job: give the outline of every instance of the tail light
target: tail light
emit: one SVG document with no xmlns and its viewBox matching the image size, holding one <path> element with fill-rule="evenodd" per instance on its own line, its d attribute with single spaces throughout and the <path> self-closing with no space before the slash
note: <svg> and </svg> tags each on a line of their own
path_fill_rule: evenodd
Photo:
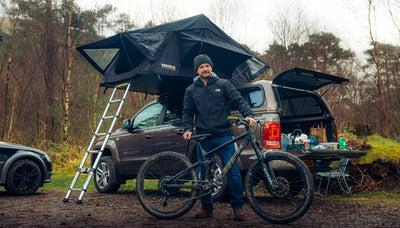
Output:
<svg viewBox="0 0 400 228">
<path fill-rule="evenodd" d="M 281 130 L 280 123 L 265 123 L 265 125 L 263 128 L 263 146 L 267 149 L 280 149 L 281 147 Z"/>
</svg>

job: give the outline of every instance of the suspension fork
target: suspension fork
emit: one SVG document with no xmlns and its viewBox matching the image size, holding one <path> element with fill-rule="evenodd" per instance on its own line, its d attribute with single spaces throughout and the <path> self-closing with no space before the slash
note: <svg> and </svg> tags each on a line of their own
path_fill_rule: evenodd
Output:
<svg viewBox="0 0 400 228">
<path fill-rule="evenodd" d="M 254 134 L 250 134 L 250 143 L 252 146 L 257 156 L 257 162 L 261 165 L 263 173 L 264 173 L 265 179 L 268 184 L 268 186 L 271 186 L 272 190 L 279 188 L 276 183 L 276 177 L 272 169 L 272 168 L 268 162 L 264 162 L 264 159 L 266 159 L 266 155 L 269 153 L 262 153 L 259 143 L 257 143 L 256 139 Z"/>
</svg>

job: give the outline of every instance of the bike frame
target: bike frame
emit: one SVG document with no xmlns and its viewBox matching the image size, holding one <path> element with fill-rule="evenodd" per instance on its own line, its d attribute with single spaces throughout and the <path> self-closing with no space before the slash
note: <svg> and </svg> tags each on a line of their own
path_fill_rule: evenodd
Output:
<svg viewBox="0 0 400 228">
<path fill-rule="evenodd" d="M 201 160 L 193 164 L 189 167 L 185 169 L 173 176 L 166 179 L 164 183 L 165 183 L 170 187 L 178 187 L 196 189 L 202 188 L 196 184 L 192 186 L 188 185 L 172 184 L 168 184 L 169 181 L 176 179 L 182 176 L 187 172 L 192 169 L 196 168 L 204 164 L 206 168 L 206 172 L 208 171 L 208 165 L 212 159 L 207 158 L 213 155 L 218 152 L 217 151 L 226 146 L 244 139 L 240 146 L 236 148 L 235 152 L 231 158 L 223 169 L 220 175 L 216 176 L 216 180 L 211 181 L 212 184 L 221 181 L 227 174 L 232 167 L 235 161 L 237 160 L 244 148 L 246 148 L 249 143 L 251 144 L 257 156 L 257 162 L 262 161 L 263 155 L 257 143 L 254 133 L 249 126 L 245 125 L 246 131 L 240 135 L 211 150 L 206 152 L 200 147 L 201 152 L 203 156 Z M 269 166 L 262 162 L 261 163 L 266 179 L 270 186 L 275 187 L 275 178 L 274 174 Z M 208 177 L 207 172 L 205 180 L 207 180 Z M 200 144 L 198 141 L 196 144 Z M 211 187 L 216 187 L 215 185 Z"/>
</svg>

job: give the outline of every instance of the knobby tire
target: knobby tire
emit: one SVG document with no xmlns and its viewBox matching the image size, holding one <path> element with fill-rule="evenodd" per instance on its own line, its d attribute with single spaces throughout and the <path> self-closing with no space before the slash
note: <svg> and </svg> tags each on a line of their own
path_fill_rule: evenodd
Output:
<svg viewBox="0 0 400 228">
<path fill-rule="evenodd" d="M 143 208 L 150 214 L 155 217 L 163 219 L 172 219 L 177 218 L 187 213 L 193 206 L 196 201 L 199 190 L 182 187 L 180 188 L 172 187 L 168 187 L 167 184 L 191 185 L 197 182 L 197 177 L 195 169 L 190 169 L 181 177 L 164 184 L 168 178 L 173 176 L 191 165 L 190 161 L 182 155 L 175 152 L 168 151 L 157 154 L 153 156 L 144 163 L 139 170 L 136 182 L 136 186 L 138 199 Z"/>
<path fill-rule="evenodd" d="M 297 157 L 291 154 L 283 152 L 269 152 L 264 160 L 253 163 L 247 173 L 245 181 L 245 191 L 249 199 L 249 203 L 254 212 L 267 221 L 274 223 L 288 223 L 297 220 L 307 212 L 312 202 L 314 194 L 314 183 L 310 172 L 307 166 Z M 262 167 L 261 162 L 269 165 L 276 178 L 278 188 L 272 189 L 267 183 Z"/>
</svg>

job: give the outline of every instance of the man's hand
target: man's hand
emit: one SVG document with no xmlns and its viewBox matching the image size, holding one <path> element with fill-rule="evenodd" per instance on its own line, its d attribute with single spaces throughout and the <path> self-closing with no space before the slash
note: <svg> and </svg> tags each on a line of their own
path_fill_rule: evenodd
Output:
<svg viewBox="0 0 400 228">
<path fill-rule="evenodd" d="M 256 122 L 254 118 L 250 117 L 246 117 L 245 120 L 249 122 L 249 126 L 252 127 L 256 125 Z"/>
<path fill-rule="evenodd" d="M 183 137 L 185 140 L 189 140 L 191 138 L 192 134 L 192 132 L 188 131 L 183 134 Z"/>
</svg>

